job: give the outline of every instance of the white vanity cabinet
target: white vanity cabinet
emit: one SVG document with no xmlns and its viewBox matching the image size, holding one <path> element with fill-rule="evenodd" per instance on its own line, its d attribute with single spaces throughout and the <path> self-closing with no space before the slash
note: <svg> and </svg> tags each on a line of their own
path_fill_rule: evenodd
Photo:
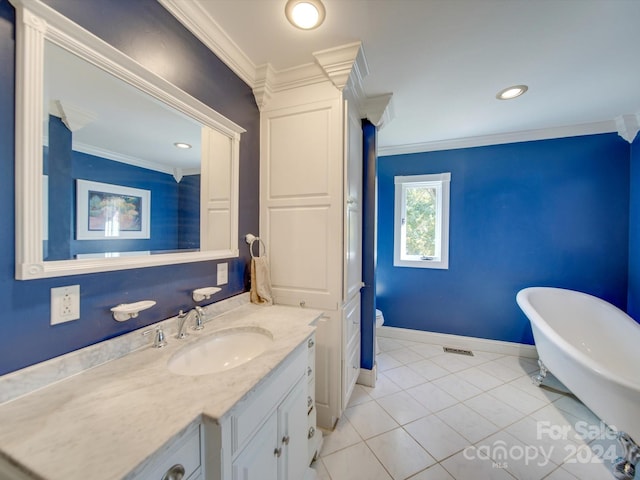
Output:
<svg viewBox="0 0 640 480">
<path fill-rule="evenodd" d="M 275 303 L 321 309 L 325 313 L 317 325 L 316 401 L 318 426 L 331 429 L 344 410 L 359 373 L 360 359 L 360 290 L 362 286 L 362 135 L 361 120 L 348 82 L 337 86 L 330 78 L 307 85 L 284 88 L 272 93 L 267 103 L 261 106 L 261 141 L 260 236 L 264 239 L 270 260 L 272 288 Z M 358 329 L 345 328 L 346 321 L 358 324 Z"/>
<path fill-rule="evenodd" d="M 307 429 L 306 390 L 306 378 L 301 378 L 292 390 L 277 408 L 269 417 L 249 443 L 235 459 L 232 465 L 232 480 L 301 480 L 309 466 L 306 437 Z"/>
<path fill-rule="evenodd" d="M 179 438 L 171 442 L 154 455 L 154 459 L 138 473 L 129 478 L 133 480 L 160 480 L 172 478 L 182 478 L 185 480 L 201 480 L 204 478 L 201 467 L 202 445 L 201 426 L 197 424 L 188 428 L 183 435 Z"/>
<path fill-rule="evenodd" d="M 309 413 L 314 409 L 309 406 L 310 389 L 316 389 L 308 370 L 313 367 L 310 360 L 315 353 L 315 336 L 313 335 L 301 345 L 253 392 L 235 406 L 227 417 L 219 423 L 206 422 L 204 426 L 206 433 L 205 461 L 206 465 L 206 480 L 303 480 L 318 446 L 309 435 L 310 429 L 316 430 L 315 419 L 310 419 Z"/>
</svg>

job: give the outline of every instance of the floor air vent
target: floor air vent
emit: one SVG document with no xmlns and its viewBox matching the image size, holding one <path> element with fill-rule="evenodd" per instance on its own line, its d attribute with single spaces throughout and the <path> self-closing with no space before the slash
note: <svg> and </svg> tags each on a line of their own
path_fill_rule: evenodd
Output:
<svg viewBox="0 0 640 480">
<path fill-rule="evenodd" d="M 472 351 L 458 348 L 450 347 L 445 347 L 447 346 L 443 347 L 445 353 L 451 353 L 463 355 L 472 356 L 474 355 Z"/>
</svg>

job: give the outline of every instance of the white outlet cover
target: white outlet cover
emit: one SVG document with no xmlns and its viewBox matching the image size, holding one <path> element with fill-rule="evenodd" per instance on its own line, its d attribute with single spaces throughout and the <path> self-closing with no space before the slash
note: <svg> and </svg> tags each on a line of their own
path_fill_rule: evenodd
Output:
<svg viewBox="0 0 640 480">
<path fill-rule="evenodd" d="M 228 282 L 228 263 L 224 262 L 225 263 L 221 263 L 217 264 L 217 285 L 221 285 L 229 283 Z"/>
<path fill-rule="evenodd" d="M 80 318 L 80 285 L 73 285 L 71 286 L 59 287 L 51 289 L 51 301 L 50 324 L 54 325 L 78 319 Z"/>
</svg>

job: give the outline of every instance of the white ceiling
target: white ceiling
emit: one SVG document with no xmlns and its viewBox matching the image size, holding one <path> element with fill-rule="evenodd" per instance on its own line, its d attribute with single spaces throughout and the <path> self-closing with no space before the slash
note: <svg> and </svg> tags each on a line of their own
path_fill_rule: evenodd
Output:
<svg viewBox="0 0 640 480">
<path fill-rule="evenodd" d="M 204 14 L 190 20 L 229 37 L 218 46 L 230 45 L 229 51 L 241 52 L 242 60 L 253 68 L 269 63 L 278 71 L 314 62 L 312 52 L 361 40 L 370 73 L 362 82 L 366 96 L 392 93 L 394 118 L 380 130 L 378 140 L 381 153 L 429 150 L 449 145 L 498 143 L 505 139 L 548 138 L 570 134 L 616 131 L 615 118 L 624 115 L 637 115 L 640 108 L 640 0 L 323 0 L 327 11 L 325 23 L 316 30 L 304 31 L 292 27 L 284 17 L 285 0 L 158 0 L 165 5 L 196 7 Z M 527 84 L 530 90 L 522 97 L 509 101 L 495 100 L 495 93 L 512 84 Z M 194 32 L 202 38 L 209 34 L 205 32 Z"/>
</svg>

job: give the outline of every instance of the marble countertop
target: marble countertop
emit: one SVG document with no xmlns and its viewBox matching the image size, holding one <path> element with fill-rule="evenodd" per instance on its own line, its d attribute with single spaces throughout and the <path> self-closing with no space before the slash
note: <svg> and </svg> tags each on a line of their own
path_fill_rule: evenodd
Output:
<svg viewBox="0 0 640 480">
<path fill-rule="evenodd" d="M 160 349 L 146 347 L 4 404 L 0 406 L 0 456 L 26 474 L 24 478 L 55 480 L 90 479 L 94 480 L 123 478 L 147 461 L 158 450 L 203 416 L 218 422 L 229 413 L 233 406 L 268 378 L 273 370 L 315 331 L 310 324 L 320 315 L 319 311 L 283 306 L 259 306 L 247 304 L 207 321 L 204 330 L 197 332 L 189 330 L 190 334 L 184 341 L 167 334 L 168 344 Z M 238 326 L 257 326 L 268 330 L 274 335 L 271 348 L 252 361 L 228 371 L 194 377 L 172 374 L 167 367 L 167 360 L 181 348 L 219 330 Z"/>
</svg>

